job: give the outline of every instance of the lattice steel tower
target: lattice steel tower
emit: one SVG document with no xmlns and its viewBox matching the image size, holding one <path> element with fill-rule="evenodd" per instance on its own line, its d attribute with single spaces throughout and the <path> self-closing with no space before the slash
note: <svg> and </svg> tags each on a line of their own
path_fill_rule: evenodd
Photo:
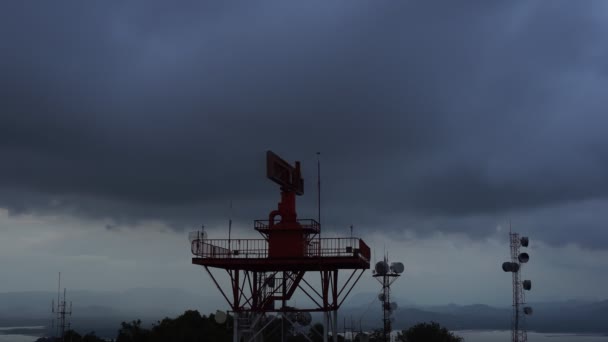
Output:
<svg viewBox="0 0 608 342">
<path fill-rule="evenodd" d="M 503 271 L 512 273 L 513 309 L 511 324 L 511 342 L 527 342 L 527 334 L 525 318 L 526 315 L 531 315 L 533 310 L 530 306 L 525 306 L 526 302 L 525 297 L 524 290 L 531 290 L 531 280 L 521 280 L 521 266 L 529 261 L 529 256 L 527 252 L 520 253 L 520 247 L 528 247 L 529 241 L 528 237 L 522 237 L 517 233 L 509 232 L 510 244 L 510 250 L 511 260 L 502 264 Z"/>
<path fill-rule="evenodd" d="M 383 338 L 384 342 L 388 342 L 391 340 L 392 324 L 392 314 L 397 308 L 397 302 L 390 302 L 390 294 L 391 286 L 404 270 L 404 265 L 400 262 L 394 262 L 389 265 L 387 256 L 385 256 L 384 260 L 376 263 L 373 276 L 375 278 L 379 281 L 382 286 L 382 292 L 378 295 L 378 299 L 382 302 L 383 318 Z"/>
<path fill-rule="evenodd" d="M 58 287 L 57 300 L 57 305 L 55 305 L 54 299 L 52 305 L 52 311 L 55 315 L 53 323 L 55 330 L 55 335 L 57 340 L 63 342 L 65 341 L 65 332 L 70 329 L 70 323 L 67 317 L 72 315 L 72 304 L 70 301 L 69 306 L 66 300 L 66 288 L 63 289 L 63 298 L 61 298 L 61 273 L 59 273 Z"/>
</svg>

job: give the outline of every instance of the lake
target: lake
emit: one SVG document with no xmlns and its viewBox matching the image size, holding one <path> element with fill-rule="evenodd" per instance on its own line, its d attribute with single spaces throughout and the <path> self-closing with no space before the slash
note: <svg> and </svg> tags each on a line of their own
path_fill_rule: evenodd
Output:
<svg viewBox="0 0 608 342">
<path fill-rule="evenodd" d="M 528 341 L 533 342 L 608 342 L 608 336 L 573 334 L 540 333 L 539 333 L 528 332 Z M 510 331 L 456 331 L 455 334 L 464 338 L 466 342 L 510 342 Z"/>
<path fill-rule="evenodd" d="M 0 342 L 33 342 L 39 337 L 23 335 L 7 334 L 0 334 Z"/>
<path fill-rule="evenodd" d="M 18 334 L 14 334 L 15 330 L 22 330 L 19 332 L 23 332 L 23 329 L 32 330 L 32 333 L 36 333 L 37 330 L 41 330 L 45 328 L 44 326 L 14 326 L 12 327 L 0 327 L 0 342 L 32 342 L 39 338 L 38 337 L 29 335 Z"/>
</svg>

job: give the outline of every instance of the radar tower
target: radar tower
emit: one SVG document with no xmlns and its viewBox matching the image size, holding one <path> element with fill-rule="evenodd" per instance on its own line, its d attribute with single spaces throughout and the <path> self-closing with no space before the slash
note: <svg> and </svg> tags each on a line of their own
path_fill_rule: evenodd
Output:
<svg viewBox="0 0 608 342">
<path fill-rule="evenodd" d="M 296 211 L 296 196 L 304 195 L 304 182 L 301 176 L 300 163 L 296 161 L 292 166 L 270 150 L 266 154 L 267 177 L 280 186 L 280 201 L 277 208 L 269 213 L 267 220 L 254 220 L 254 229 L 262 235 L 262 239 L 208 239 L 206 233 L 196 232 L 190 235 L 191 250 L 193 254 L 192 263 L 203 267 L 229 305 L 234 318 L 233 341 L 263 341 L 263 331 L 275 319 L 287 320 L 292 324 L 310 324 L 310 312 L 322 312 L 324 331 L 322 335 L 323 341 L 327 342 L 329 334 L 337 342 L 337 312 L 366 269 L 370 268 L 370 249 L 363 240 L 354 237 L 334 238 L 320 238 L 321 226 L 318 221 L 311 219 L 298 219 Z M 346 280 L 338 281 L 341 269 L 347 272 Z M 314 281 L 305 276 L 315 274 L 321 276 Z M 319 200 L 320 205 L 320 179 L 318 181 Z M 291 304 L 297 298 L 299 306 Z M 320 209 L 317 217 L 320 221 Z M 218 278 L 224 273 L 224 279 Z"/>
</svg>

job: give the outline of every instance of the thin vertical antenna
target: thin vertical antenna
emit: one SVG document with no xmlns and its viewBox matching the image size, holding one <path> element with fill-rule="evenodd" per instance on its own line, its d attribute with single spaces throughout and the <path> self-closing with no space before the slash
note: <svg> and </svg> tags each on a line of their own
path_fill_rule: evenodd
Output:
<svg viewBox="0 0 608 342">
<path fill-rule="evenodd" d="M 387 259 L 386 244 L 386 243 L 385 241 L 383 245 L 384 251 L 384 261 L 388 260 Z"/>
<path fill-rule="evenodd" d="M 374 264 L 375 264 L 377 260 L 376 255 L 376 250 L 375 245 L 373 249 L 373 254 Z"/>
<path fill-rule="evenodd" d="M 60 307 L 60 296 L 61 278 L 61 272 L 59 272 L 58 279 L 58 285 L 57 300 L 58 310 L 57 314 L 59 315 L 61 310 Z M 59 337 L 60 329 L 59 331 L 60 322 L 58 321 L 56 325 L 56 336 Z M 59 317 L 58 318 L 59 320 Z"/>
<path fill-rule="evenodd" d="M 353 226 L 351 223 L 350 228 L 350 237 L 353 238 Z"/>
<path fill-rule="evenodd" d="M 317 176 L 318 180 L 317 184 L 318 196 L 317 200 L 318 208 L 318 220 L 320 228 L 321 226 L 321 181 L 320 156 L 320 152 L 317 152 Z M 320 237 L 320 232 L 319 230 L 319 239 Z"/>
<path fill-rule="evenodd" d="M 57 299 L 57 303 L 60 303 L 60 295 L 61 279 L 61 272 L 59 272 L 58 277 L 58 286 Z"/>
<path fill-rule="evenodd" d="M 230 200 L 230 209 L 229 216 L 229 220 L 228 243 L 229 248 L 230 248 L 231 234 L 232 218 L 232 200 Z"/>
<path fill-rule="evenodd" d="M 65 331 L 66 325 L 65 321 L 66 307 L 66 290 L 64 287 L 63 299 L 62 303 L 62 307 L 61 328 L 61 336 L 62 342 L 65 342 Z"/>
</svg>

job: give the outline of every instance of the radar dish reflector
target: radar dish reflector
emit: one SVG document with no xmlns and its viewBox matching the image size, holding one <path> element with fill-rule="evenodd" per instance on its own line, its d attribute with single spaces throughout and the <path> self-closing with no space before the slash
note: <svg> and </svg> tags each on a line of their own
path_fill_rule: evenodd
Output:
<svg viewBox="0 0 608 342">
<path fill-rule="evenodd" d="M 520 241 L 521 245 L 521 246 L 526 247 L 528 247 L 529 243 L 529 241 L 528 237 L 521 237 Z"/>
<path fill-rule="evenodd" d="M 524 307 L 523 310 L 526 315 L 532 315 L 533 311 L 534 310 L 530 307 Z"/>
<path fill-rule="evenodd" d="M 389 265 L 384 261 L 378 261 L 375 266 L 375 270 L 377 274 L 384 275 L 388 273 L 389 269 Z"/>
<path fill-rule="evenodd" d="M 218 310 L 217 310 L 215 315 L 215 319 L 216 323 L 221 324 L 225 323 L 227 318 L 227 316 L 225 312 Z"/>
<path fill-rule="evenodd" d="M 399 262 L 392 262 L 390 266 L 390 270 L 395 273 L 400 274 L 404 272 L 404 267 L 403 263 Z"/>
<path fill-rule="evenodd" d="M 519 254 L 518 259 L 520 263 L 527 263 L 529 260 L 529 256 L 526 252 Z"/>
<path fill-rule="evenodd" d="M 523 286 L 524 290 L 529 290 L 527 291 L 531 290 L 531 286 L 532 286 L 531 280 L 524 280 L 523 282 Z"/>
</svg>

